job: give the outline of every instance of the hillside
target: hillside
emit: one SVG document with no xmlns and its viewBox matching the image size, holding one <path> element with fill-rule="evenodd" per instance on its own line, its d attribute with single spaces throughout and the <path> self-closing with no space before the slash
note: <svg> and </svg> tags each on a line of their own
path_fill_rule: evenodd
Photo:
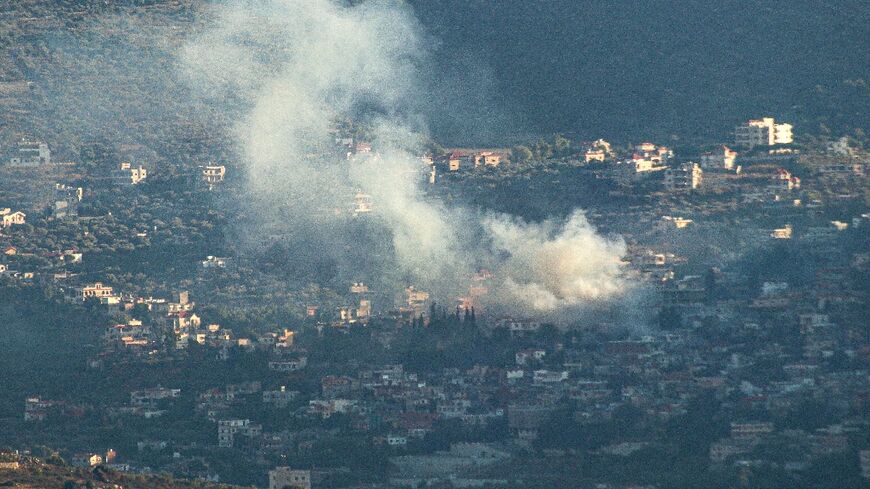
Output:
<svg viewBox="0 0 870 489">
<path fill-rule="evenodd" d="M 870 75 L 870 7 L 860 0 L 837 0 L 823 3 L 801 0 L 786 2 L 730 0 L 652 1 L 621 2 L 610 0 L 556 0 L 544 2 L 510 1 L 412 0 L 424 24 L 442 41 L 438 52 L 446 59 L 472 58 L 488 67 L 500 101 L 530 129 L 538 131 L 573 131 L 587 137 L 639 138 L 650 137 L 715 137 L 731 131 L 738 121 L 765 113 L 796 122 L 800 131 L 818 131 L 821 123 L 838 133 L 861 127 L 867 133 L 870 95 L 865 83 Z"/>
<path fill-rule="evenodd" d="M 521 1 L 409 0 L 429 38 L 433 61 L 427 118 L 436 138 L 448 145 L 508 144 L 535 134 L 562 132 L 584 139 L 603 137 L 619 140 L 656 139 L 683 142 L 726 138 L 738 121 L 765 114 L 796 123 L 798 134 L 843 135 L 866 139 L 870 124 L 864 115 L 870 110 L 870 53 L 865 46 L 870 34 L 870 8 L 859 0 L 771 2 L 763 1 L 614 2 L 610 0 L 531 2 Z M 210 18 L 212 4 L 199 0 L 26 0 L 5 6 L 0 20 L 0 145 L 25 132 L 53 141 L 61 158 L 76 159 L 80 142 L 103 138 L 133 146 L 151 159 L 204 159 L 224 151 L 221 135 L 233 116 L 227 107 L 210 107 L 195 99 L 179 77 L 175 55 L 179 46 Z"/>
<path fill-rule="evenodd" d="M 199 481 L 179 480 L 163 476 L 150 476 L 127 474 L 99 466 L 94 468 L 78 468 L 67 465 L 56 459 L 43 460 L 39 458 L 27 456 L 16 456 L 8 452 L 0 454 L 2 461 L 0 468 L 0 487 L 8 487 L 20 489 L 135 489 L 229 489 L 240 487 Z"/>
<path fill-rule="evenodd" d="M 121 150 L 161 164 L 170 157 L 176 161 L 194 155 L 202 157 L 205 150 L 219 147 L 215 140 L 223 118 L 209 116 L 209 109 L 191 100 L 174 67 L 175 52 L 193 28 L 195 18 L 206 15 L 194 7 L 202 2 L 186 1 L 120 2 L 26 0 L 5 6 L 0 15 L 0 113 L 0 145 L 7 147 L 14 138 L 30 135 L 49 141 L 57 161 L 79 161 L 81 144 L 96 141 L 110 141 Z"/>
</svg>

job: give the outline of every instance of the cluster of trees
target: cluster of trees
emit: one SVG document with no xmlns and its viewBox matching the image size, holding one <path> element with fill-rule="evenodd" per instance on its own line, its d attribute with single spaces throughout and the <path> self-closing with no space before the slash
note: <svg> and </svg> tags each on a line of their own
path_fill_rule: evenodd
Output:
<svg viewBox="0 0 870 489">
<path fill-rule="evenodd" d="M 574 143 L 561 134 L 554 134 L 551 140 L 541 138 L 534 142 L 523 145 L 518 145 L 512 148 L 511 153 L 511 161 L 519 163 L 533 161 L 542 161 L 554 158 L 563 158 L 569 156 L 578 150 Z"/>
</svg>

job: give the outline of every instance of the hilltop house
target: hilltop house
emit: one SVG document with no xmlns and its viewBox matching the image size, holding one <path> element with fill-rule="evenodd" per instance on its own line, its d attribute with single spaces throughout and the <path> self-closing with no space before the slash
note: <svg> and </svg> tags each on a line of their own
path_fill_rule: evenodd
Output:
<svg viewBox="0 0 870 489">
<path fill-rule="evenodd" d="M 82 301 L 84 301 L 90 298 L 96 298 L 98 299 L 112 297 L 113 295 L 113 288 L 109 286 L 104 286 L 102 283 L 98 282 L 91 285 L 82 286 L 79 290 L 79 295 Z"/>
<path fill-rule="evenodd" d="M 468 156 L 459 151 L 453 151 L 444 157 L 444 165 L 446 170 L 451 172 L 455 172 L 460 170 L 462 163 Z"/>
<path fill-rule="evenodd" d="M 209 166 L 205 166 L 202 170 L 202 179 L 207 184 L 210 189 L 216 185 L 224 181 L 226 173 L 226 167 L 222 165 L 211 165 Z"/>
<path fill-rule="evenodd" d="M 210 255 L 205 258 L 205 260 L 201 261 L 201 266 L 206 269 L 219 268 L 226 268 L 229 258 L 218 257 Z"/>
<path fill-rule="evenodd" d="M 20 211 L 12 212 L 10 208 L 0 209 L 0 219 L 3 219 L 0 222 L 0 227 L 6 228 L 15 225 L 21 225 L 25 224 L 26 214 Z"/>
<path fill-rule="evenodd" d="M 472 154 L 470 158 L 474 165 L 474 167 L 485 166 L 489 166 L 493 167 L 498 166 L 501 162 L 502 155 L 489 151 L 482 151 L 477 153 Z"/>
<path fill-rule="evenodd" d="M 663 171 L 668 168 L 667 163 L 674 155 L 673 151 L 666 147 L 662 146 L 657 146 L 651 143 L 643 143 L 636 146 L 631 159 L 617 162 L 615 179 L 625 185 L 641 180 L 652 175 L 656 172 Z"/>
<path fill-rule="evenodd" d="M 493 167 L 499 166 L 503 159 L 503 155 L 499 153 L 491 151 L 477 151 L 467 154 L 457 150 L 453 150 L 441 159 L 441 164 L 444 170 L 451 172 L 455 172 L 459 171 L 465 167 L 475 168 L 480 166 Z"/>
<path fill-rule="evenodd" d="M 605 140 L 599 139 L 593 142 L 584 144 L 585 148 L 584 155 L 584 161 L 587 163 L 594 162 L 603 162 L 608 158 L 612 158 L 614 155 L 611 144 Z"/>
</svg>

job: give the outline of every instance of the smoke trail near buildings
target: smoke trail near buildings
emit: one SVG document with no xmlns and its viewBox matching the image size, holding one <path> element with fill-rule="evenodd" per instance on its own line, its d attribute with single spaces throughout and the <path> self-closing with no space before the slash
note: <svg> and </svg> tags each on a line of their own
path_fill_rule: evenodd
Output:
<svg viewBox="0 0 870 489">
<path fill-rule="evenodd" d="M 622 242 L 599 236 L 580 211 L 564 222 L 524 223 L 507 216 L 485 216 L 425 198 L 420 189 L 425 164 L 421 163 L 421 135 L 426 133 L 422 108 L 436 101 L 427 100 L 426 88 L 432 62 L 426 48 L 430 42 L 408 6 L 401 1 L 375 0 L 348 6 L 325 0 L 265 0 L 232 2 L 219 7 L 213 22 L 185 45 L 180 57 L 185 76 L 199 97 L 241 108 L 234 135 L 246 169 L 251 200 L 255 202 L 257 227 L 263 233 L 285 230 L 316 244 L 317 252 L 340 256 L 343 250 L 356 246 L 356 237 L 345 232 L 346 209 L 357 191 L 371 195 L 374 206 L 372 222 L 389 230 L 389 246 L 370 250 L 369 256 L 389 255 L 389 259 L 377 262 L 375 273 L 453 297 L 462 294 L 463 281 L 480 265 L 493 269 L 496 286 L 488 304 L 518 313 L 545 314 L 619 296 L 629 287 L 619 258 L 626 252 Z M 367 157 L 345 162 L 331 152 L 335 142 L 335 120 L 363 118 L 371 124 L 374 152 Z M 341 263 L 342 268 L 367 267 L 363 262 Z"/>
<path fill-rule="evenodd" d="M 546 313 L 567 308 L 573 308 L 617 296 L 631 287 L 623 272 L 623 264 L 620 258 L 625 254 L 625 246 L 622 240 L 610 240 L 598 234 L 581 211 L 576 211 L 564 222 L 545 221 L 536 225 L 510 219 L 504 216 L 487 218 L 482 224 L 492 238 L 495 251 L 506 255 L 497 268 L 499 280 L 503 283 L 497 296 L 503 302 L 502 307 L 520 312 Z"/>
</svg>

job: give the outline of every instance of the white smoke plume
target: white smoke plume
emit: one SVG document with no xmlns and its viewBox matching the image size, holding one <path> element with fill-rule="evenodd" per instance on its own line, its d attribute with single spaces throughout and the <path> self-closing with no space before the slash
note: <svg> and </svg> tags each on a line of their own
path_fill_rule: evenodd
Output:
<svg viewBox="0 0 870 489">
<path fill-rule="evenodd" d="M 489 216 L 482 224 L 492 239 L 494 251 L 503 256 L 496 270 L 496 277 L 501 284 L 495 296 L 507 310 L 545 314 L 560 310 L 581 307 L 587 304 L 600 302 L 619 295 L 630 289 L 621 258 L 627 252 L 622 239 L 609 239 L 598 234 L 581 211 L 576 211 L 563 222 L 548 220 L 541 223 L 530 224 L 503 216 Z"/>
<path fill-rule="evenodd" d="M 392 258 L 381 265 L 380 273 L 454 298 L 463 293 L 464 281 L 479 265 L 494 269 L 497 287 L 489 304 L 520 314 L 549 314 L 618 297 L 629 288 L 620 259 L 626 251 L 622 242 L 599 236 L 580 211 L 563 223 L 527 224 L 507 216 L 479 216 L 478 212 L 449 207 L 424 197 L 419 186 L 424 168 L 419 158 L 421 134 L 426 134 L 420 107 L 427 107 L 426 78 L 432 76 L 427 50 L 428 40 L 409 6 L 399 0 L 372 0 L 351 6 L 328 0 L 232 1 L 218 7 L 212 22 L 188 43 L 180 56 L 185 75 L 200 97 L 241 108 L 234 136 L 247 172 L 249 196 L 261 204 L 254 217 L 263 234 L 280 226 L 323 244 L 323 254 L 354 247 L 353 238 L 342 233 L 342 210 L 359 190 L 372 196 L 376 213 L 374 221 L 389 230 L 390 248 L 374 250 L 373 255 L 388 253 Z M 353 118 L 362 113 L 373 123 L 376 157 L 351 162 L 338 160 L 328 150 L 334 139 L 333 124 L 336 119 Z M 343 263 L 351 268 L 361 263 Z"/>
</svg>

